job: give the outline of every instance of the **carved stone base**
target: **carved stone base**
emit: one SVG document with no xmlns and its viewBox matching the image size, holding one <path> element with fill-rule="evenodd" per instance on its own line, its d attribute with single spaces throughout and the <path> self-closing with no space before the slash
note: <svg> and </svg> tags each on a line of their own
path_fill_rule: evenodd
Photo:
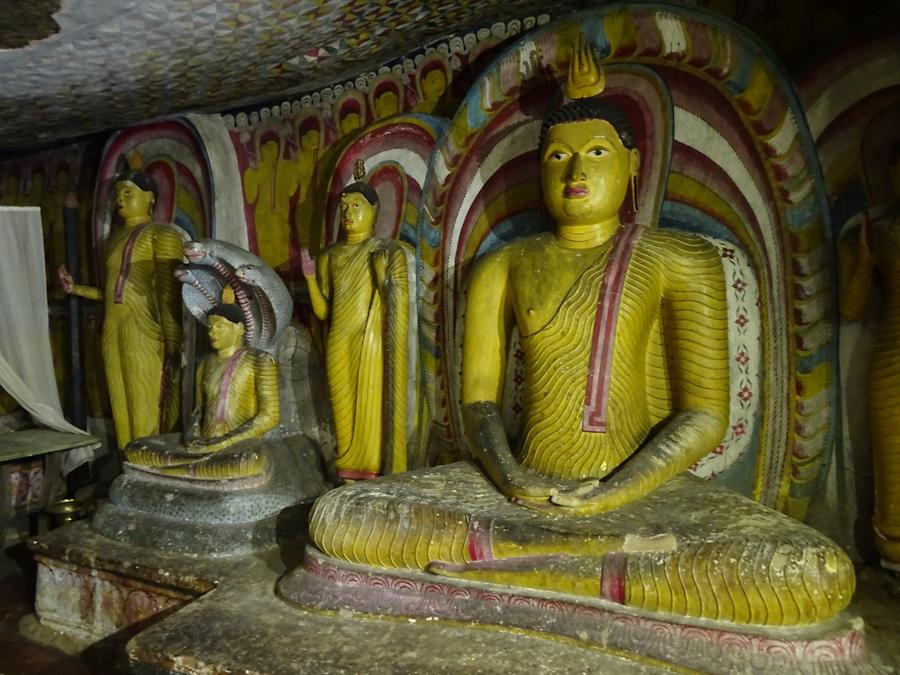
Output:
<svg viewBox="0 0 900 675">
<path fill-rule="evenodd" d="M 87 523 L 77 523 L 49 533 L 29 542 L 34 552 L 37 565 L 37 587 L 35 609 L 41 624 L 83 641 L 92 642 L 120 632 L 123 638 L 175 611 L 215 587 L 214 575 L 200 575 L 196 560 L 172 558 L 159 558 L 142 549 L 112 542 L 107 546 L 103 538 L 89 530 Z M 192 564 L 196 573 L 189 572 Z"/>
<path fill-rule="evenodd" d="M 574 599 L 559 594 L 510 588 L 486 583 L 449 579 L 407 570 L 390 572 L 338 561 L 307 546 L 305 565 L 283 577 L 277 592 L 291 604 L 309 609 L 333 611 L 352 610 L 374 615 L 391 615 L 478 623 L 539 632 L 633 654 L 707 672 L 859 673 L 866 672 L 888 672 L 878 658 L 866 652 L 863 620 L 842 615 L 816 627 L 775 630 L 748 628 L 726 623 L 651 615 L 602 600 Z"/>
<path fill-rule="evenodd" d="M 109 501 L 100 506 L 92 522 L 93 528 L 110 539 L 125 541 L 157 550 L 207 556 L 230 556 L 243 555 L 275 546 L 280 533 L 304 530 L 307 515 L 314 499 L 328 489 L 315 446 L 302 435 L 268 442 L 266 448 L 271 464 L 268 475 L 258 478 L 217 481 L 203 481 L 161 476 L 126 466 L 125 472 L 112 483 Z"/>
<path fill-rule="evenodd" d="M 431 621 L 372 621 L 344 612 L 334 615 L 298 610 L 275 595 L 276 579 L 299 562 L 277 549 L 246 556 L 213 558 L 159 552 L 105 538 L 82 521 L 56 530 L 29 542 L 41 567 L 36 605 L 40 623 L 90 642 L 105 637 L 103 647 L 127 659 L 127 673 L 268 673 L 285 675 L 365 673 L 369 675 L 395 675 L 399 673 L 483 673 L 577 675 L 592 671 L 620 675 L 644 675 L 668 672 L 666 664 L 565 641 Z M 102 667 L 95 672 L 112 672 Z"/>
</svg>

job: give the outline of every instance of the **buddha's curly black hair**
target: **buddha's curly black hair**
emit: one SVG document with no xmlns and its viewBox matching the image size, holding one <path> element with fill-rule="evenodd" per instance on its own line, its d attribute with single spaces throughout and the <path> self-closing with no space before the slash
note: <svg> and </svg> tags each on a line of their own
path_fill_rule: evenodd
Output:
<svg viewBox="0 0 900 675">
<path fill-rule="evenodd" d="M 237 305 L 229 303 L 220 303 L 207 312 L 207 318 L 218 316 L 224 318 L 235 325 L 243 322 L 243 317 L 240 309 Z"/>
<path fill-rule="evenodd" d="M 127 182 L 131 182 L 141 190 L 145 192 L 149 191 L 154 195 L 154 199 L 158 197 L 158 187 L 155 181 L 151 175 L 145 172 L 137 170 L 127 170 L 117 175 L 114 179 L 114 183 Z"/>
<path fill-rule="evenodd" d="M 371 186 L 364 182 L 358 181 L 347 186 L 341 190 L 341 196 L 352 193 L 359 193 L 373 206 L 377 206 L 379 203 L 379 199 L 377 193 Z"/>
<path fill-rule="evenodd" d="M 616 131 L 625 147 L 632 150 L 636 147 L 634 130 L 624 109 L 616 103 L 607 99 L 586 98 L 573 100 L 553 110 L 546 115 L 542 123 L 540 134 L 540 144 L 542 148 L 547 133 L 551 127 L 558 124 L 588 120 L 604 120 L 610 123 Z"/>
</svg>

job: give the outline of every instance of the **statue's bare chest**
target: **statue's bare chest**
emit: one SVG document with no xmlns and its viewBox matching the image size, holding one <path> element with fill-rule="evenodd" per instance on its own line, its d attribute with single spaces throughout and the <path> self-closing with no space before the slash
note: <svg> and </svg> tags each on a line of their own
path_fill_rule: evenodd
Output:
<svg viewBox="0 0 900 675">
<path fill-rule="evenodd" d="M 596 277 L 601 278 L 606 266 L 607 252 L 596 249 L 572 251 L 556 247 L 525 253 L 511 260 L 510 273 L 510 285 L 511 299 L 520 333 L 528 335 L 539 331 L 555 316 L 564 300 L 573 287 L 589 268 L 599 273 Z M 596 291 L 600 291 L 599 282 Z"/>
</svg>

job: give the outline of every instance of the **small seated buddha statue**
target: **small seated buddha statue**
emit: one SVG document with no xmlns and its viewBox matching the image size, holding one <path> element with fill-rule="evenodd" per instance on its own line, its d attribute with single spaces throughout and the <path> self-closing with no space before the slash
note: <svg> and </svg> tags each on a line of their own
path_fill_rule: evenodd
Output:
<svg viewBox="0 0 900 675">
<path fill-rule="evenodd" d="M 278 370 L 275 360 L 266 352 L 245 346 L 242 316 L 237 304 L 222 303 L 213 308 L 207 315 L 209 341 L 215 352 L 204 357 L 199 364 L 196 375 L 195 407 L 190 427 L 186 432 L 182 444 L 173 443 L 171 435 L 134 440 L 125 449 L 126 460 L 132 465 L 153 473 L 205 480 L 254 476 L 265 473 L 268 465 L 267 456 L 260 450 L 258 439 L 278 425 L 280 416 Z"/>
<path fill-rule="evenodd" d="M 292 321 L 292 300 L 280 277 L 258 257 L 236 246 L 215 240 L 202 240 L 185 245 L 186 262 L 177 269 L 185 308 L 206 327 L 212 352 L 196 361 L 193 408 L 184 433 L 137 438 L 125 447 L 123 472 L 111 483 L 108 500 L 99 505 L 91 527 L 104 536 L 144 547 L 194 555 L 241 555 L 278 546 L 280 529 L 293 522 L 302 531 L 312 499 L 328 489 L 327 467 L 316 439 L 319 426 L 308 384 L 317 369 L 309 356 L 309 339 Z"/>
<path fill-rule="evenodd" d="M 431 574 L 524 589 L 606 600 L 647 612 L 749 625 L 800 626 L 831 618 L 849 603 L 855 583 L 853 566 L 842 550 L 820 533 L 737 494 L 681 473 L 714 449 L 724 435 L 729 413 L 728 328 L 724 274 L 717 249 L 701 236 L 622 223 L 619 212 L 631 189 L 633 199 L 641 159 L 627 113 L 612 100 L 599 97 L 604 77 L 591 51 L 581 46 L 573 58 L 566 90 L 569 101 L 544 117 L 540 147 L 540 179 L 546 210 L 555 222 L 555 230 L 508 243 L 478 259 L 469 279 L 463 341 L 462 409 L 471 461 L 339 488 L 317 500 L 309 530 L 315 547 L 331 559 L 378 568 Z M 517 447 L 511 447 L 499 412 L 512 329 L 517 327 L 524 355 L 523 428 Z M 290 579 L 280 590 L 290 600 Z"/>
</svg>

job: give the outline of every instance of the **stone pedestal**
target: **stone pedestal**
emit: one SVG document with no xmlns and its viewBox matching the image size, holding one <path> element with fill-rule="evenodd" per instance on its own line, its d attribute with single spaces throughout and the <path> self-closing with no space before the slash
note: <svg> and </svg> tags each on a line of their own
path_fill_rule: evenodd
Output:
<svg viewBox="0 0 900 675">
<path fill-rule="evenodd" d="M 109 501 L 101 504 L 89 527 L 83 523 L 52 532 L 30 542 L 38 565 L 36 612 L 42 624 L 85 640 L 101 639 L 122 631 L 129 635 L 213 589 L 241 559 L 251 555 L 274 557 L 296 562 L 301 559 L 309 510 L 316 496 L 327 490 L 316 446 L 301 435 L 266 442 L 265 449 L 270 461 L 270 470 L 263 476 L 237 480 L 201 481 L 159 476 L 129 467 L 112 484 Z"/>
<path fill-rule="evenodd" d="M 541 630 L 506 629 L 437 619 L 434 614 L 416 618 L 381 617 L 348 609 L 326 612 L 306 610 L 289 605 L 276 595 L 276 585 L 287 569 L 299 564 L 308 575 L 322 560 L 297 561 L 280 548 L 245 556 L 210 558 L 158 552 L 103 537 L 82 521 L 57 530 L 30 542 L 40 565 L 37 610 L 42 623 L 83 638 L 117 640 L 133 674 L 190 673 L 342 674 L 393 675 L 400 673 L 501 673 L 513 675 L 582 675 L 586 673 L 625 675 L 682 671 L 673 659 L 648 656 L 650 646 L 668 644 L 672 637 L 663 623 L 653 625 L 587 605 L 574 612 L 591 635 L 551 635 Z M 344 600 L 348 591 L 359 591 L 373 602 L 384 602 L 385 592 L 402 597 L 416 586 L 404 580 L 382 589 L 354 570 L 355 582 L 344 581 L 334 598 Z M 498 617 L 525 618 L 536 616 L 532 599 L 510 597 L 506 604 L 496 598 L 486 603 Z M 650 636 L 634 651 L 597 646 L 604 632 L 618 637 L 650 628 Z M 862 629 L 856 624 L 843 624 L 846 630 L 837 644 L 853 650 L 862 648 Z M 559 604 L 548 598 L 539 598 L 541 621 L 561 624 Z M 682 635 L 697 654 L 710 629 L 682 627 Z M 730 672 L 803 672 L 785 667 L 763 668 L 748 658 Z M 856 672 L 892 672 L 891 666 L 868 655 Z M 825 657 L 818 670 L 824 673 L 847 672 L 846 662 Z M 471 589 L 452 585 L 451 596 L 483 602 Z M 753 647 L 758 654 L 779 646 L 758 638 Z M 710 662 L 698 666 L 704 672 L 725 672 Z M 718 649 L 728 650 L 729 635 L 720 634 Z M 447 599 L 435 594 L 436 605 Z M 834 656 L 834 650 L 825 648 L 826 657 Z M 735 649 L 747 650 L 739 639 Z M 315 574 L 317 582 L 330 582 Z"/>
<path fill-rule="evenodd" d="M 133 673 L 224 673 L 245 672 L 294 675 L 364 673 L 371 675 L 405 673 L 526 673 L 530 675 L 599 672 L 625 675 L 668 672 L 663 661 L 579 645 L 570 641 L 553 641 L 521 632 L 501 632 L 430 621 L 373 619 L 353 612 L 323 613 L 295 609 L 275 595 L 276 582 L 287 569 L 301 563 L 277 548 L 247 556 L 210 558 L 158 552 L 102 537 L 82 522 L 56 530 L 30 542 L 40 566 L 37 611 L 42 624 L 87 640 L 118 639 Z"/>
<path fill-rule="evenodd" d="M 206 556 L 227 556 L 244 555 L 275 546 L 279 532 L 305 532 L 307 515 L 314 499 L 328 489 L 318 452 L 312 442 L 301 435 L 266 442 L 265 449 L 270 461 L 270 469 L 265 475 L 243 479 L 201 481 L 155 475 L 126 465 L 124 473 L 115 479 L 111 487 L 109 501 L 100 505 L 92 523 L 93 528 L 110 539 L 129 542 L 155 550 Z"/>
<path fill-rule="evenodd" d="M 381 570 L 334 560 L 309 547 L 303 569 L 294 571 L 280 581 L 279 593 L 297 607 L 322 611 L 356 611 L 374 615 L 393 615 L 428 620 L 445 620 L 498 626 L 506 629 L 536 631 L 557 639 L 571 639 L 601 648 L 631 653 L 635 658 L 714 673 L 748 672 L 785 673 L 843 673 L 884 672 L 878 658 L 867 653 L 863 619 L 843 615 L 814 627 L 775 630 L 755 629 L 720 622 L 693 620 L 636 611 L 609 602 L 495 585 L 486 583 L 443 578 L 406 570 Z"/>
<path fill-rule="evenodd" d="M 214 564 L 188 556 L 172 556 L 106 539 L 91 530 L 86 522 L 79 522 L 41 536 L 28 542 L 37 562 L 37 587 L 35 610 L 41 624 L 87 642 L 93 642 L 121 632 L 130 635 L 183 606 L 215 587 L 220 573 Z"/>
</svg>

